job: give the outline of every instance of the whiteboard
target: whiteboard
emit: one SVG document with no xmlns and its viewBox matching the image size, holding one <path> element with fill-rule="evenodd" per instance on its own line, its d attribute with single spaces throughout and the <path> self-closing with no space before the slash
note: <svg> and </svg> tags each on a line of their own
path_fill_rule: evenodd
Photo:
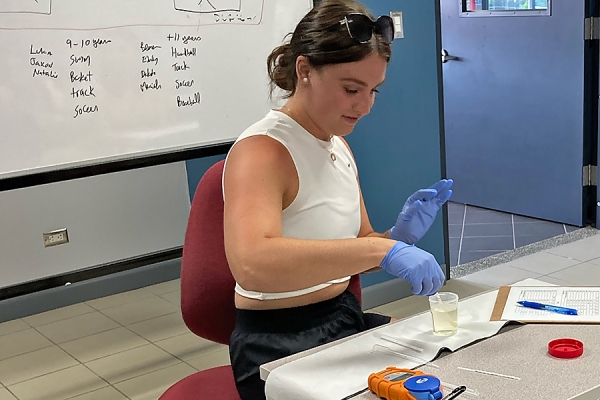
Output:
<svg viewBox="0 0 600 400">
<path fill-rule="evenodd" d="M 273 105 L 268 98 L 267 56 L 313 6 L 310 0 L 3 0 L 0 6 L 0 179 L 11 177 L 164 153 L 234 140 L 244 129 L 264 116 Z"/>
</svg>

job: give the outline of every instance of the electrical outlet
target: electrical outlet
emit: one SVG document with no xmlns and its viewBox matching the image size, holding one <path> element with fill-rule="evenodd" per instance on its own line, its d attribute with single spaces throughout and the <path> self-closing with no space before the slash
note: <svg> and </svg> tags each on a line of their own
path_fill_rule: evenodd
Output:
<svg viewBox="0 0 600 400">
<path fill-rule="evenodd" d="M 44 243 L 44 247 L 49 247 L 67 243 L 69 242 L 68 238 L 67 229 L 65 228 L 63 229 L 57 230 L 46 233 L 43 233 Z"/>
</svg>

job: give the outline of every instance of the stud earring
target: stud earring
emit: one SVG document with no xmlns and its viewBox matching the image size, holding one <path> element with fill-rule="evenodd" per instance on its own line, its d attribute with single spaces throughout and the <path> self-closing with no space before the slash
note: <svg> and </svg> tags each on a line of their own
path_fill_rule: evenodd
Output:
<svg viewBox="0 0 600 400">
<path fill-rule="evenodd" d="M 308 83 L 308 78 L 306 77 L 304 77 L 303 80 L 304 83 Z"/>
</svg>

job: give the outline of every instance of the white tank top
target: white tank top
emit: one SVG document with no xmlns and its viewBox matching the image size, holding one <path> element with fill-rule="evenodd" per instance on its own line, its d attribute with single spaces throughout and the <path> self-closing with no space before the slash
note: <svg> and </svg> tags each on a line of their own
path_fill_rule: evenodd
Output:
<svg viewBox="0 0 600 400">
<path fill-rule="evenodd" d="M 282 237 L 306 239 L 336 239 L 357 238 L 360 228 L 360 197 L 357 179 L 357 168 L 351 153 L 341 139 L 334 136 L 330 143 L 316 138 L 290 117 L 279 111 L 271 110 L 265 117 L 248 128 L 239 136 L 234 144 L 245 138 L 256 135 L 266 135 L 278 141 L 286 147 L 295 165 L 299 180 L 299 187 L 297 195 L 293 201 L 282 213 Z M 333 284 L 347 281 L 351 277 L 344 277 L 311 287 L 289 292 L 277 293 L 264 293 L 245 290 L 236 282 L 235 291 L 242 296 L 253 299 L 268 300 L 294 297 L 317 291 Z M 335 154 L 335 162 L 332 158 L 331 153 Z"/>
</svg>

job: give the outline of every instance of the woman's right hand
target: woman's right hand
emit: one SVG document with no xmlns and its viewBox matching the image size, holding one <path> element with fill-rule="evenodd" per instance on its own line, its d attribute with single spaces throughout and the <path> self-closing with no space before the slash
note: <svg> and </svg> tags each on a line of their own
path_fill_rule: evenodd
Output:
<svg viewBox="0 0 600 400">
<path fill-rule="evenodd" d="M 395 276 L 407 280 L 412 286 L 412 293 L 419 296 L 436 294 L 445 282 L 445 275 L 433 255 L 413 245 L 409 245 L 398 240 L 395 245 L 390 249 L 382 261 L 380 265 L 387 272 Z"/>
</svg>

